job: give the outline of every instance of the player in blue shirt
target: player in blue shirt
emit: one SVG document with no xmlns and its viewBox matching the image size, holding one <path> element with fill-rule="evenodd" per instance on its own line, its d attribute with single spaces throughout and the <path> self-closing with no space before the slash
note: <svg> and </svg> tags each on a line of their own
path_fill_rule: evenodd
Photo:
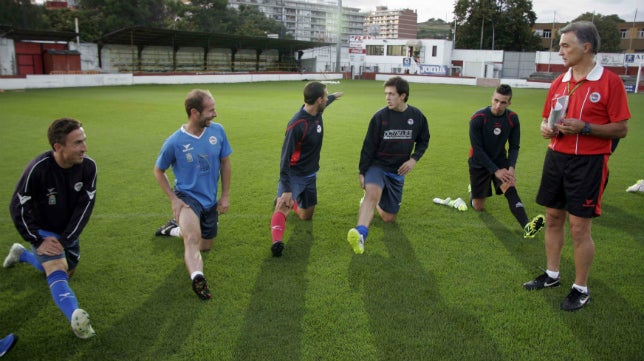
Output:
<svg viewBox="0 0 644 361">
<path fill-rule="evenodd" d="M 162 147 L 154 169 L 154 175 L 161 188 L 170 200 L 174 217 L 178 222 L 184 242 L 184 259 L 191 278 L 193 291 L 203 300 L 211 299 L 211 294 L 203 270 L 201 251 L 208 251 L 211 247 L 218 230 L 218 215 L 226 212 L 229 206 L 231 167 L 229 157 L 232 151 L 225 132 L 221 124 L 211 122 L 217 116 L 214 97 L 207 91 L 195 89 L 188 94 L 185 100 L 185 107 L 189 120 L 167 139 Z M 170 183 L 165 172 L 171 166 L 175 177 L 174 190 Z M 221 179 L 222 194 L 217 198 L 218 183 Z"/>
</svg>

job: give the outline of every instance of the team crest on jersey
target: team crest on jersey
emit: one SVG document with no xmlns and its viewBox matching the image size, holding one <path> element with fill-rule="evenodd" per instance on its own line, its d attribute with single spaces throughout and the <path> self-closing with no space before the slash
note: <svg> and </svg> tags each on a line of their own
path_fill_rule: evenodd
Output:
<svg viewBox="0 0 644 361">
<path fill-rule="evenodd" d="M 600 101 L 601 100 L 601 96 L 600 93 L 596 92 L 594 92 L 590 94 L 589 98 L 592 103 L 596 103 Z"/>
<path fill-rule="evenodd" d="M 209 139 L 210 144 L 214 145 L 218 144 L 216 143 L 218 142 L 216 137 L 215 136 L 211 136 Z"/>
<path fill-rule="evenodd" d="M 193 157 L 191 153 L 186 153 L 186 161 L 190 163 L 191 162 L 193 162 Z"/>
<path fill-rule="evenodd" d="M 78 192 L 82 189 L 83 185 L 83 183 L 82 182 L 78 182 L 74 184 L 74 189 L 77 193 Z"/>
<path fill-rule="evenodd" d="M 57 193 L 55 189 L 56 188 L 48 188 L 47 190 L 48 204 L 51 205 L 56 205 L 57 201 L 56 195 Z"/>
<path fill-rule="evenodd" d="M 317 133 L 321 133 L 322 131 L 322 127 L 319 123 L 317 126 Z"/>
<path fill-rule="evenodd" d="M 501 128 L 496 127 L 493 131 L 494 135 L 498 135 L 497 136 L 501 134 L 502 131 Z"/>
<path fill-rule="evenodd" d="M 411 118 L 409 118 L 407 122 L 409 125 L 413 125 L 414 124 L 414 120 Z"/>
</svg>

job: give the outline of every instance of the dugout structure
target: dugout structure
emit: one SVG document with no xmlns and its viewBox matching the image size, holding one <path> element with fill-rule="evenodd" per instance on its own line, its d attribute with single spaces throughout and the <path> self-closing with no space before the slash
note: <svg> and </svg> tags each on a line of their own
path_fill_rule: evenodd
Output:
<svg viewBox="0 0 644 361">
<path fill-rule="evenodd" d="M 301 55 L 303 50 L 330 45 L 332 43 L 316 42 L 225 34 L 197 32 L 136 26 L 122 29 L 105 35 L 97 41 L 99 67 L 107 72 L 124 73 L 218 73 L 241 72 L 288 72 L 301 71 Z"/>
<path fill-rule="evenodd" d="M 24 76 L 32 74 L 50 74 L 62 71 L 81 71 L 80 53 L 69 48 L 69 43 L 76 39 L 77 35 L 75 32 L 48 31 L 24 29 L 18 29 L 11 26 L 0 26 L 0 45 L 5 45 L 0 52 L 0 57 L 5 59 L 0 60 L 0 76 Z M 2 39 L 10 39 L 8 42 Z"/>
</svg>

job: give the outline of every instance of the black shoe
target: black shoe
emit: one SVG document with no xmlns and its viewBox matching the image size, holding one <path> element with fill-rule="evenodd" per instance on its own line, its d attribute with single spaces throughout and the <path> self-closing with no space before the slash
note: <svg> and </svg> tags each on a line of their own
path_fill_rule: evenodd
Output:
<svg viewBox="0 0 644 361">
<path fill-rule="evenodd" d="M 202 275 L 198 275 L 193 279 L 192 283 L 192 287 L 195 293 L 203 300 L 208 300 L 212 297 L 208 287 L 207 282 L 204 276 Z"/>
<path fill-rule="evenodd" d="M 541 289 L 546 288 L 556 287 L 560 285 L 560 278 L 553 278 L 549 277 L 547 273 L 544 273 L 533 280 L 525 283 L 524 282 L 523 287 L 527 290 L 537 290 Z"/>
<path fill-rule="evenodd" d="M 573 287 L 568 295 L 561 305 L 561 310 L 572 311 L 578 310 L 580 309 L 590 302 L 590 297 L 588 293 L 584 293 Z"/>
<path fill-rule="evenodd" d="M 284 245 L 282 241 L 276 241 L 278 242 L 274 242 L 271 247 L 271 250 L 273 257 L 281 257 L 284 247 Z"/>
<path fill-rule="evenodd" d="M 179 227 L 180 226 L 176 223 L 175 219 L 170 219 L 166 224 L 162 226 L 155 232 L 155 236 L 164 236 L 169 237 L 171 236 L 170 231 L 175 228 Z"/>
</svg>

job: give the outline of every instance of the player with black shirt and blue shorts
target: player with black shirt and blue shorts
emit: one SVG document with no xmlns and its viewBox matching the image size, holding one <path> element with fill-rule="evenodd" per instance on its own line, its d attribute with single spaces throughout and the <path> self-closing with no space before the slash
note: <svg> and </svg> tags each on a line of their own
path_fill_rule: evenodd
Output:
<svg viewBox="0 0 644 361">
<path fill-rule="evenodd" d="M 324 128 L 322 115 L 326 107 L 342 96 L 343 92 L 337 92 L 329 95 L 325 84 L 313 81 L 306 84 L 303 91 L 305 103 L 287 124 L 280 160 L 280 174 L 274 212 L 271 219 L 271 233 L 272 239 L 271 252 L 274 257 L 281 257 L 284 249 L 283 237 L 286 225 L 286 217 L 291 209 L 303 220 L 308 220 L 312 219 L 317 201 L 317 190 L 316 183 L 324 132 Z"/>
<path fill-rule="evenodd" d="M 56 305 L 67 317 L 76 336 L 83 339 L 95 336 L 88 313 L 79 307 L 77 298 L 69 285 L 69 279 L 74 272 L 80 259 L 80 235 L 90 219 L 95 203 L 97 172 L 96 163 L 86 155 L 87 148 L 85 131 L 78 119 L 62 118 L 54 121 L 49 127 L 48 136 L 52 150 L 42 153 L 28 164 L 17 185 L 10 204 L 10 212 L 17 230 L 23 238 L 31 244 L 32 252 L 18 243 L 13 244 L 2 266 L 6 268 L 22 262 L 28 263 L 38 270 L 45 273 L 52 297 Z"/>
<path fill-rule="evenodd" d="M 365 192 L 359 210 L 357 227 L 349 229 L 347 240 L 356 254 L 364 254 L 364 244 L 367 238 L 369 227 L 374 215 L 376 208 L 382 220 L 386 222 L 394 222 L 401 207 L 405 178 L 424 154 L 429 145 L 430 135 L 427 119 L 419 109 L 407 104 L 409 96 L 409 83 L 401 77 L 394 77 L 387 80 L 384 85 L 387 106 L 375 113 L 371 119 L 364 139 L 359 162 L 359 172 L 360 186 Z"/>
<path fill-rule="evenodd" d="M 518 115 L 507 107 L 511 104 L 512 90 L 509 85 L 502 84 L 495 89 L 492 96 L 491 105 L 475 112 L 470 119 L 469 130 L 469 135 L 471 146 L 468 161 L 470 177 L 471 196 L 471 205 L 477 211 L 483 211 L 486 198 L 492 196 L 491 184 L 493 185 L 497 195 L 504 194 L 508 202 L 509 209 L 524 231 L 524 238 L 533 238 L 544 225 L 544 215 L 538 215 L 530 221 L 516 189 L 515 169 L 520 147 L 520 125 Z"/>
</svg>

